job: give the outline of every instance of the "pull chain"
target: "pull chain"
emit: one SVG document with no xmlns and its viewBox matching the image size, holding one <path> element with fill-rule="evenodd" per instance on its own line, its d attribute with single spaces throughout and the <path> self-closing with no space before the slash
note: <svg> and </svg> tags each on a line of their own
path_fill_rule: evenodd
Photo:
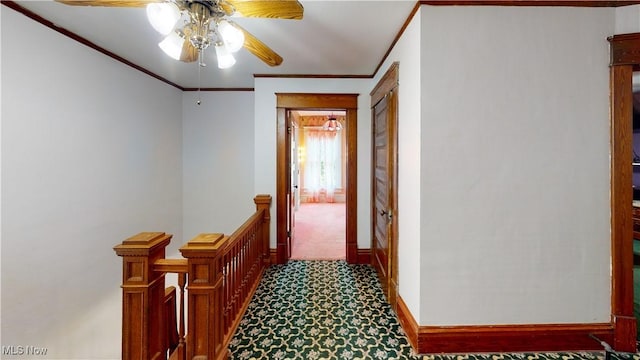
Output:
<svg viewBox="0 0 640 360">
<path fill-rule="evenodd" d="M 203 50 L 199 50 L 198 58 L 198 91 L 196 104 L 201 106 L 201 69 L 202 67 L 206 67 L 206 65 L 203 61 Z"/>
</svg>

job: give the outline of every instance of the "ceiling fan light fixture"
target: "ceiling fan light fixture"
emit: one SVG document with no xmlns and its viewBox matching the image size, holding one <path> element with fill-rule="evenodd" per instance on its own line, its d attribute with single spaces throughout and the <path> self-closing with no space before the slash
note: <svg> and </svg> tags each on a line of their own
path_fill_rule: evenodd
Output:
<svg viewBox="0 0 640 360">
<path fill-rule="evenodd" d="M 180 60 L 184 42 L 186 40 L 178 34 L 178 33 L 174 31 L 168 35 L 165 39 L 157 45 L 170 57 L 176 60 Z"/>
<path fill-rule="evenodd" d="M 149 3 L 146 8 L 147 17 L 150 23 L 155 30 L 164 35 L 169 34 L 174 28 L 181 16 L 180 10 L 178 8 L 174 3 L 168 2 L 161 3 Z"/>
<path fill-rule="evenodd" d="M 244 45 L 244 39 L 245 41 L 244 33 L 239 29 L 234 26 L 229 22 L 225 20 L 220 20 L 217 25 L 218 31 L 227 48 L 230 52 L 234 53 L 240 50 Z"/>
<path fill-rule="evenodd" d="M 232 54 L 223 42 L 217 42 L 215 46 L 217 58 L 218 68 L 224 69 L 228 68 L 234 65 L 236 61 Z"/>
</svg>

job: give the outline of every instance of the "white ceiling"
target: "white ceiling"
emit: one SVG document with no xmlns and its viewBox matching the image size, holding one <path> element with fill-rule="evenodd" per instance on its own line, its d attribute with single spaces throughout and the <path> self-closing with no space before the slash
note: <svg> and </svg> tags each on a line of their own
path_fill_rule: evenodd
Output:
<svg viewBox="0 0 640 360">
<path fill-rule="evenodd" d="M 209 65 L 202 69 L 200 88 L 253 88 L 255 74 L 294 75 L 370 75 L 374 72 L 416 4 L 416 0 L 357 0 L 353 1 L 299 0 L 304 8 L 304 18 L 300 20 L 249 18 L 234 18 L 235 21 L 283 57 L 285 61 L 279 66 L 271 68 L 243 48 L 236 55 L 236 63 L 232 68 L 223 70 L 217 68 L 215 57 L 212 49 L 205 53 L 205 62 Z M 16 1 L 17 4 L 74 33 L 184 88 L 198 88 L 198 67 L 196 63 L 183 63 L 169 58 L 156 45 L 163 37 L 152 29 L 147 20 L 144 8 L 81 7 L 65 5 L 51 1 Z"/>
</svg>

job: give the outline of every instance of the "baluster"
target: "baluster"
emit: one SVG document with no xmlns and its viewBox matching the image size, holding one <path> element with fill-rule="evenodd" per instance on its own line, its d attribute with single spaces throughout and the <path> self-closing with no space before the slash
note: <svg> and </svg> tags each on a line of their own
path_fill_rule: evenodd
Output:
<svg viewBox="0 0 640 360">
<path fill-rule="evenodd" d="M 178 284 L 180 289 L 180 293 L 179 328 L 179 343 L 176 350 L 178 353 L 178 360 L 186 360 L 185 331 L 185 314 L 184 310 L 185 296 L 186 273 L 178 273 Z"/>
</svg>

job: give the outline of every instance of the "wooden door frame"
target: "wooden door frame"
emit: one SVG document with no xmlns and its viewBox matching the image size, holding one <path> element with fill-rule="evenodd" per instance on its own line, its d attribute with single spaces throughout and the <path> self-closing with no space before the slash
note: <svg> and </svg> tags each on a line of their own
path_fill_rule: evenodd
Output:
<svg viewBox="0 0 640 360">
<path fill-rule="evenodd" d="M 633 311 L 633 233 L 632 206 L 633 195 L 632 184 L 632 113 L 633 109 L 632 96 L 632 72 L 640 66 L 640 33 L 609 36 L 611 58 L 610 65 L 610 139 L 611 166 L 610 170 L 611 212 L 611 264 L 612 268 L 611 309 L 611 319 L 614 330 L 613 346 L 616 351 L 636 352 L 636 321 Z"/>
<path fill-rule="evenodd" d="M 276 192 L 276 245 L 275 254 L 272 254 L 272 263 L 284 264 L 288 259 L 287 253 L 286 204 L 286 199 L 290 166 L 287 161 L 286 140 L 287 135 L 286 120 L 286 110 L 346 110 L 345 123 L 342 130 L 346 132 L 347 149 L 346 154 L 346 229 L 345 233 L 346 241 L 346 259 L 348 263 L 362 263 L 357 244 L 357 110 L 358 94 L 323 94 L 301 93 L 276 93 L 277 101 L 277 137 Z"/>
<path fill-rule="evenodd" d="M 370 93 L 371 101 L 372 131 L 372 160 L 374 159 L 375 143 L 374 121 L 375 113 L 375 106 L 384 97 L 391 94 L 387 107 L 388 115 L 387 120 L 389 123 L 389 136 L 388 141 L 389 153 L 387 170 L 389 177 L 388 181 L 390 198 L 387 206 L 392 212 L 392 220 L 390 226 L 388 235 L 389 241 L 389 262 L 388 275 L 390 275 L 389 284 L 389 301 L 396 311 L 398 288 L 398 222 L 399 218 L 398 213 L 398 123 L 398 98 L 399 76 L 399 62 L 394 62 L 389 68 Z M 371 171 L 371 197 L 372 201 L 371 210 L 372 221 L 371 222 L 371 261 L 374 262 L 374 252 L 375 231 L 373 217 L 378 216 L 375 212 L 375 202 L 376 194 L 374 193 L 375 169 L 375 164 L 372 164 Z M 393 287 L 394 294 L 391 293 Z"/>
</svg>

